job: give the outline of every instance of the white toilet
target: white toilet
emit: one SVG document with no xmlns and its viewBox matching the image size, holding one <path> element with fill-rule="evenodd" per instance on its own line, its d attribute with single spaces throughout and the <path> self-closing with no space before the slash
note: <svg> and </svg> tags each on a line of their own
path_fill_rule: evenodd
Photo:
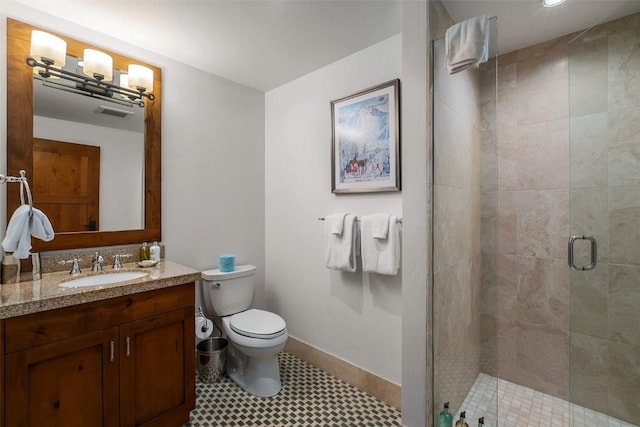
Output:
<svg viewBox="0 0 640 427">
<path fill-rule="evenodd" d="M 250 394 L 261 397 L 269 397 L 277 394 L 281 388 L 281 384 L 277 354 L 284 349 L 288 336 L 285 321 L 275 313 L 251 308 L 255 289 L 254 273 L 257 267 L 250 265 L 238 265 L 233 272 L 225 272 L 215 269 L 202 272 L 204 306 L 207 317 L 221 317 L 222 329 L 230 343 L 226 372 L 233 381 Z"/>
</svg>

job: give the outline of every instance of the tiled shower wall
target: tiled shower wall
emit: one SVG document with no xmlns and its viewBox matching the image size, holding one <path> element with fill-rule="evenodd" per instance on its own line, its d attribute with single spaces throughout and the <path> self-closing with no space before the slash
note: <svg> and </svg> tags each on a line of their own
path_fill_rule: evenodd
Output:
<svg viewBox="0 0 640 427">
<path fill-rule="evenodd" d="M 574 41 L 577 35 L 567 36 L 501 56 L 499 62 L 498 105 L 498 234 L 499 268 L 498 375 L 503 378 L 640 425 L 640 328 L 640 251 L 640 73 L 640 14 L 599 26 Z M 570 234 L 593 234 L 599 241 L 599 266 L 591 272 L 570 272 L 566 263 L 566 242 Z"/>
<path fill-rule="evenodd" d="M 566 260 L 566 241 L 569 231 L 569 169 L 568 36 L 499 56 L 498 91 L 498 248 L 499 254 L 498 375 L 502 378 L 563 398 L 569 397 L 569 273 Z"/>
</svg>

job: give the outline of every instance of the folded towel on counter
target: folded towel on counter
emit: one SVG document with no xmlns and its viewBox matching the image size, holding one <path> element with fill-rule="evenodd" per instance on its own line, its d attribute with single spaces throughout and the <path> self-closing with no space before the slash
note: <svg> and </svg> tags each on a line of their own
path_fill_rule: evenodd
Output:
<svg viewBox="0 0 640 427">
<path fill-rule="evenodd" d="M 31 246 L 31 236 L 35 237 L 44 241 L 49 241 L 53 239 L 55 235 L 51 224 L 47 216 L 39 209 L 33 208 L 30 215 L 30 205 L 23 204 L 16 209 L 11 218 L 8 225 L 5 237 L 2 243 L 3 249 L 7 252 L 13 252 L 15 257 L 21 259 L 25 259 L 29 257 Z"/>
<path fill-rule="evenodd" d="M 381 239 L 374 236 L 375 225 L 378 220 L 375 215 L 361 216 L 361 247 L 363 271 L 387 275 L 396 275 L 400 266 L 400 226 L 398 222 L 398 217 L 389 214 L 388 223 L 388 234 L 386 239 Z"/>
<path fill-rule="evenodd" d="M 356 256 L 358 249 L 357 229 L 354 215 L 346 214 L 344 218 L 344 223 L 342 235 L 333 234 L 331 224 L 325 220 L 326 256 L 325 264 L 328 269 L 341 270 L 349 272 L 356 272 Z"/>
<path fill-rule="evenodd" d="M 328 227 L 330 234 L 341 236 L 343 232 L 344 226 L 344 221 L 347 214 L 345 213 L 340 213 L 336 214 L 332 214 L 325 217 L 325 226 Z"/>
<path fill-rule="evenodd" d="M 456 24 L 452 26 L 446 31 L 445 38 L 445 63 L 450 74 L 454 74 L 472 67 L 476 67 L 480 64 L 488 60 L 489 24 L 489 17 L 485 15 L 483 16 L 475 17 Z"/>
</svg>

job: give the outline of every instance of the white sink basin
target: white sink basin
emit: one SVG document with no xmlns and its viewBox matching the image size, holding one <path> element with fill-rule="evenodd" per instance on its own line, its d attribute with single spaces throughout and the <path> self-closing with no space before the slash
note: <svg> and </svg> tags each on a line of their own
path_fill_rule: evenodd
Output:
<svg viewBox="0 0 640 427">
<path fill-rule="evenodd" d="M 59 285 L 60 287 L 67 288 L 71 288 L 93 286 L 104 285 L 127 281 L 141 278 L 147 275 L 149 272 L 134 272 L 128 271 L 126 272 L 115 272 L 92 275 L 93 276 L 87 276 L 67 281 Z"/>
</svg>

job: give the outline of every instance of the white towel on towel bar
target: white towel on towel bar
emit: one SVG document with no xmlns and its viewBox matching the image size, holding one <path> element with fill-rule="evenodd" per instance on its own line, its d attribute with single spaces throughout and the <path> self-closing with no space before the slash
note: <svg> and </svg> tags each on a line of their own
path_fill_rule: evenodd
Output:
<svg viewBox="0 0 640 427">
<path fill-rule="evenodd" d="M 31 236 L 35 237 L 44 241 L 51 241 L 54 237 L 54 231 L 48 218 L 40 209 L 33 208 L 31 217 L 30 214 L 30 206 L 25 203 L 16 209 L 11 218 L 8 225 L 5 237 L 2 243 L 3 249 L 7 252 L 13 252 L 15 257 L 19 259 L 25 259 L 29 257 L 31 246 Z"/>
<path fill-rule="evenodd" d="M 445 37 L 445 61 L 449 73 L 454 74 L 472 67 L 476 67 L 480 64 L 488 60 L 489 26 L 489 18 L 486 14 L 482 16 L 474 17 L 451 26 L 446 32 Z"/>
<path fill-rule="evenodd" d="M 326 257 L 325 264 L 328 269 L 341 270 L 349 272 L 356 272 L 356 256 L 358 248 L 357 229 L 354 215 L 346 214 L 344 218 L 344 223 L 343 230 L 341 235 L 333 234 L 330 222 L 325 219 Z"/>
<path fill-rule="evenodd" d="M 389 224 L 390 214 L 380 213 L 378 214 L 374 214 L 368 217 L 366 221 L 371 221 L 372 230 L 372 234 L 373 238 L 378 239 L 387 239 L 389 230 Z"/>
<path fill-rule="evenodd" d="M 388 234 L 386 239 L 375 238 L 374 233 L 374 227 L 376 223 L 375 215 L 362 216 L 360 225 L 361 229 L 361 248 L 363 271 L 387 275 L 396 275 L 400 266 L 400 226 L 398 222 L 398 217 L 389 214 L 388 223 Z"/>
<path fill-rule="evenodd" d="M 337 214 L 333 214 L 325 216 L 325 224 L 328 228 L 331 234 L 341 236 L 343 232 L 345 218 L 347 214 L 345 213 L 339 213 Z"/>
</svg>

